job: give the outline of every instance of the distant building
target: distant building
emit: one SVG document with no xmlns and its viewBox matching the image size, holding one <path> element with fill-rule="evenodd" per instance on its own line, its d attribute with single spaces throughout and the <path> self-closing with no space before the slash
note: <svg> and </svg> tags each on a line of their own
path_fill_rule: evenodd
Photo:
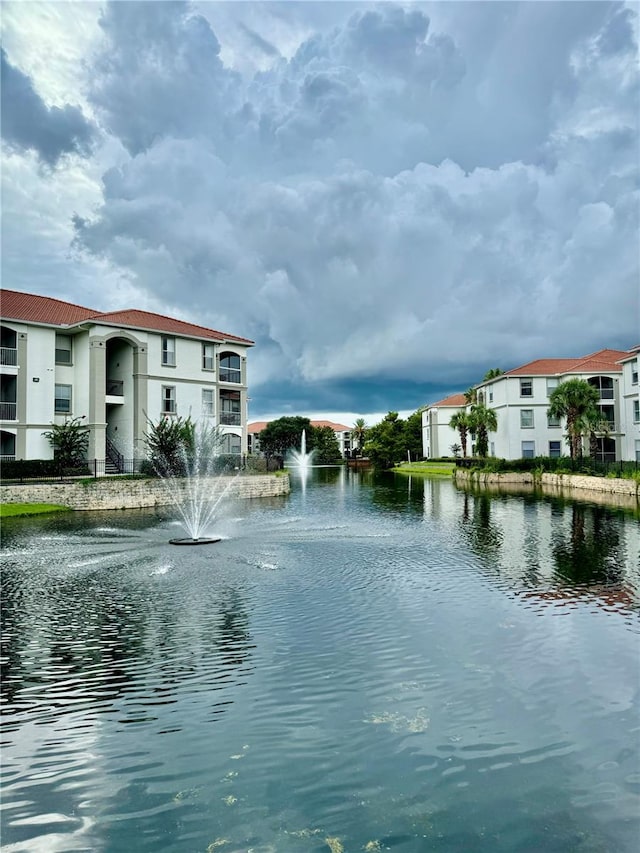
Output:
<svg viewBox="0 0 640 853">
<path fill-rule="evenodd" d="M 56 299 L 4 289 L 0 293 L 0 456 L 4 459 L 51 459 L 52 449 L 42 434 L 52 422 L 63 423 L 65 418 L 81 416 L 90 430 L 88 459 L 104 459 L 111 447 L 128 459 L 144 459 L 147 418 L 156 423 L 162 416 L 191 415 L 195 421 L 204 416 L 224 432 L 223 453 L 241 454 L 247 450 L 247 400 L 246 359 L 251 340 L 146 311 L 128 310 L 104 313 Z"/>
<path fill-rule="evenodd" d="M 353 445 L 351 437 L 351 428 L 345 425 L 326 420 L 310 420 L 311 425 L 315 427 L 330 427 L 333 431 L 339 444 L 341 456 L 344 458 L 350 457 Z M 248 447 L 248 452 L 255 454 L 260 453 L 259 433 L 268 425 L 269 421 L 258 421 L 247 424 Z"/>
<path fill-rule="evenodd" d="M 599 397 L 598 407 L 608 426 L 608 435 L 598 438 L 597 458 L 602 461 L 632 460 L 640 458 L 640 400 L 638 394 L 638 356 L 640 347 L 627 352 L 608 348 L 579 358 L 548 358 L 534 360 L 475 386 L 478 400 L 497 413 L 498 431 L 489 434 L 489 455 L 509 459 L 543 456 L 557 457 L 568 453 L 565 437 L 565 423 L 547 416 L 550 394 L 561 382 L 574 378 L 583 379 L 597 389 Z M 459 394 L 428 406 L 423 413 L 423 450 L 426 457 L 444 456 L 453 440 L 453 431 L 446 428 L 452 414 L 461 409 L 469 409 L 463 395 Z"/>
<path fill-rule="evenodd" d="M 464 394 L 457 393 L 429 405 L 422 412 L 422 424 L 423 454 L 425 458 L 437 458 L 454 455 L 451 448 L 455 445 L 460 445 L 460 437 L 458 432 L 449 426 L 450 419 L 455 413 L 465 408 L 467 404 Z M 470 444 L 468 444 L 467 452 L 470 452 Z"/>
</svg>

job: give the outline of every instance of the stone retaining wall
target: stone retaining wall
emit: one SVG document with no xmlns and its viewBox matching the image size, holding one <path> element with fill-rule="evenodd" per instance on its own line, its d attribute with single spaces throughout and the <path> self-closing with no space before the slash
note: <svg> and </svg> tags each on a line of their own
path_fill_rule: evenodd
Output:
<svg viewBox="0 0 640 853">
<path fill-rule="evenodd" d="M 489 473 L 473 472 L 463 469 L 456 469 L 453 474 L 457 483 L 473 483 L 481 485 L 510 485 L 527 486 L 540 485 L 561 491 L 570 490 L 588 491 L 619 495 L 634 496 L 638 501 L 640 489 L 640 483 L 632 479 L 617 479 L 574 474 L 542 473 L 538 479 L 531 473 Z"/>
<path fill-rule="evenodd" d="M 0 486 L 0 498 L 3 503 L 46 503 L 63 505 L 75 510 L 98 510 L 127 509 L 164 506 L 174 503 L 163 481 L 152 479 L 126 480 L 113 477 L 80 482 L 38 483 L 7 485 Z M 211 496 L 217 494 L 229 485 L 229 496 L 242 499 L 281 496 L 289 493 L 290 484 L 288 475 L 267 475 L 211 478 Z"/>
</svg>

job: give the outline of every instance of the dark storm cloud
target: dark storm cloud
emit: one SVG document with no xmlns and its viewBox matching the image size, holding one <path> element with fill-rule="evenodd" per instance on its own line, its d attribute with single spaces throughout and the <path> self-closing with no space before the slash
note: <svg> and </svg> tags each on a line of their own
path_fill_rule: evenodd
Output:
<svg viewBox="0 0 640 853">
<path fill-rule="evenodd" d="M 54 106 L 48 107 L 34 89 L 31 79 L 10 63 L 3 48 L 1 54 L 1 89 L 2 137 L 10 147 L 19 150 L 34 150 L 42 161 L 53 168 L 64 154 L 77 154 L 86 158 L 90 155 L 96 136 L 96 129 L 85 117 L 78 107 L 66 105 L 62 108 Z"/>
</svg>

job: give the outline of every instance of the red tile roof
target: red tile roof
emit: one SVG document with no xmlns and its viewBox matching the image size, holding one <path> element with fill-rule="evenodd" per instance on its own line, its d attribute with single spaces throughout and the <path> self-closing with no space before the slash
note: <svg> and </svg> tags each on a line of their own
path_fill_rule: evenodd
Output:
<svg viewBox="0 0 640 853">
<path fill-rule="evenodd" d="M 608 349 L 604 349 L 597 352 L 578 358 L 537 359 L 522 366 L 508 371 L 502 375 L 511 376 L 558 375 L 570 373 L 620 372 L 621 368 L 618 361 L 629 354 L 623 351 Z"/>
<path fill-rule="evenodd" d="M 90 321 L 97 324 L 157 331 L 178 335 L 224 341 L 231 341 L 249 345 L 255 343 L 250 340 L 158 314 L 134 309 L 114 312 L 101 312 L 48 297 L 3 289 L 0 293 L 0 314 L 7 319 L 61 326 L 72 326 L 79 323 Z"/>
<path fill-rule="evenodd" d="M 55 325 L 67 325 L 82 321 L 95 314 L 95 309 L 87 308 L 52 298 L 3 289 L 0 292 L 0 313 L 2 318 Z"/>
<path fill-rule="evenodd" d="M 201 338 L 209 338 L 221 341 L 234 341 L 249 345 L 253 345 L 253 341 L 229 334 L 210 329 L 184 321 L 149 312 L 133 309 L 121 311 L 95 314 L 91 319 L 97 323 L 103 323 L 113 326 L 143 329 Z"/>
<path fill-rule="evenodd" d="M 446 406 L 455 407 L 462 407 L 468 405 L 464 393 L 457 393 L 437 402 L 429 404 L 427 408 L 448 407 Z"/>
<path fill-rule="evenodd" d="M 312 426 L 317 427 L 330 427 L 334 432 L 338 432 L 351 431 L 351 427 L 341 424 L 326 420 L 311 420 Z"/>
<path fill-rule="evenodd" d="M 261 421 L 257 422 L 252 422 L 247 425 L 247 430 L 248 434 L 256 434 L 262 431 L 266 427 L 269 422 L 265 421 Z"/>
</svg>

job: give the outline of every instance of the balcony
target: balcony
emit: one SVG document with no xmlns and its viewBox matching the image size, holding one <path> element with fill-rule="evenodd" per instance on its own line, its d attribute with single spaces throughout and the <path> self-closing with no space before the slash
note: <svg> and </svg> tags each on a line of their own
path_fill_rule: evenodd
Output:
<svg viewBox="0 0 640 853">
<path fill-rule="evenodd" d="M 124 384 L 122 380 L 111 380 L 107 379 L 105 393 L 105 402 L 108 404 L 116 404 L 120 405 L 124 404 Z"/>
<path fill-rule="evenodd" d="M 220 418 L 220 422 L 222 425 L 241 426 L 241 414 L 238 412 L 222 412 Z"/>
<path fill-rule="evenodd" d="M 119 380 L 107 380 L 106 387 L 106 396 L 124 396 L 124 385 L 123 381 Z"/>
<path fill-rule="evenodd" d="M 0 366 L 17 366 L 17 348 L 4 347 L 0 347 Z"/>
<path fill-rule="evenodd" d="M 17 402 L 0 402 L 0 420 L 5 421 L 15 421 L 17 418 Z"/>
</svg>

